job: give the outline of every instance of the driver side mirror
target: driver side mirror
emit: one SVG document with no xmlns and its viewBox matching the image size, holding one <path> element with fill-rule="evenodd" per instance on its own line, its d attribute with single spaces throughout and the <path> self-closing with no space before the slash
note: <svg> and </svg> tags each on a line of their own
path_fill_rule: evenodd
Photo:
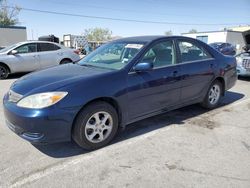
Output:
<svg viewBox="0 0 250 188">
<path fill-rule="evenodd" d="M 9 52 L 9 55 L 15 55 L 19 52 L 17 50 L 13 50 Z"/>
<path fill-rule="evenodd" d="M 153 69 L 153 63 L 151 62 L 141 62 L 137 64 L 136 64 L 133 69 L 134 71 L 139 72 L 145 72 L 149 71 Z"/>
</svg>

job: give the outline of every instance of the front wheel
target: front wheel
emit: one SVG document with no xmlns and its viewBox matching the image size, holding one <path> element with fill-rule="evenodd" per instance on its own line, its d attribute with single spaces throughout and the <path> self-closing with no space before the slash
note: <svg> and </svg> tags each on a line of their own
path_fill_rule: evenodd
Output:
<svg viewBox="0 0 250 188">
<path fill-rule="evenodd" d="M 204 100 L 201 105 L 206 108 L 211 109 L 212 109 L 218 106 L 218 105 L 220 101 L 220 99 L 222 95 L 222 86 L 221 82 L 217 81 L 213 82 L 209 88 L 207 93 L 204 99 Z"/>
<path fill-rule="evenodd" d="M 87 106 L 81 111 L 77 117 L 74 125 L 73 134 L 73 138 L 78 145 L 83 148 L 89 150 L 97 149 L 106 145 L 114 138 L 118 129 L 118 116 L 116 111 L 113 106 L 105 102 L 96 102 Z"/>
</svg>

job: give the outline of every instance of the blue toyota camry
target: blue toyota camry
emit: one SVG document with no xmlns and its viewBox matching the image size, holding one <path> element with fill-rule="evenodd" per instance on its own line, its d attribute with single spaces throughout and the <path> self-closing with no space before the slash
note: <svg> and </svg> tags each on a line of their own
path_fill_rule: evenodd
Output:
<svg viewBox="0 0 250 188">
<path fill-rule="evenodd" d="M 26 75 L 15 82 L 13 84 L 3 100 L 6 122 L 9 128 L 21 137 L 33 143 L 50 143 L 74 140 L 81 147 L 87 149 L 97 149 L 109 143 L 114 137 L 119 127 L 123 127 L 130 123 L 161 113 L 195 103 L 199 103 L 203 106 L 210 109 L 215 108 L 226 91 L 234 85 L 237 79 L 236 66 L 236 61 L 234 57 L 225 56 L 211 47 L 200 41 L 186 37 L 176 36 L 141 36 L 121 39 L 105 44 L 78 62 L 62 65 Z"/>
</svg>

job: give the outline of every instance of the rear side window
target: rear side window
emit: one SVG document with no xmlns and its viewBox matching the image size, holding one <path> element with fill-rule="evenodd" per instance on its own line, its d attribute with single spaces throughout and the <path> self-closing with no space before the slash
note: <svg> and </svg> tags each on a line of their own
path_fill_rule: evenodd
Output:
<svg viewBox="0 0 250 188">
<path fill-rule="evenodd" d="M 54 51 L 60 49 L 60 47 L 54 44 L 48 43 L 39 43 L 39 51 Z"/>
<path fill-rule="evenodd" d="M 202 60 L 208 59 L 212 57 L 206 50 L 200 47 L 194 43 L 189 41 L 180 40 L 179 42 L 178 40 L 179 51 L 180 49 L 181 61 L 182 63 L 186 62 Z"/>
</svg>

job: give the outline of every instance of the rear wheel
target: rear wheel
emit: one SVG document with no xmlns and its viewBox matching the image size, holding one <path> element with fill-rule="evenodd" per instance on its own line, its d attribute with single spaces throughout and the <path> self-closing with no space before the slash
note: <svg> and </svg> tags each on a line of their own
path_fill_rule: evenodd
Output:
<svg viewBox="0 0 250 188">
<path fill-rule="evenodd" d="M 106 145 L 114 138 L 118 129 L 118 116 L 116 111 L 113 106 L 105 102 L 96 102 L 87 106 L 78 115 L 74 125 L 73 134 L 73 138 L 78 145 L 85 149 L 90 150 L 97 149 Z"/>
<path fill-rule="evenodd" d="M 220 99 L 222 95 L 222 85 L 220 81 L 216 80 L 217 81 L 213 82 L 209 88 L 205 98 L 204 99 L 204 100 L 201 105 L 206 108 L 211 109 L 212 109 L 218 106 L 218 105 L 220 101 Z"/>
<path fill-rule="evenodd" d="M 9 73 L 9 72 L 8 68 L 4 65 L 0 65 L 0 79 L 6 79 L 8 77 Z"/>
</svg>

